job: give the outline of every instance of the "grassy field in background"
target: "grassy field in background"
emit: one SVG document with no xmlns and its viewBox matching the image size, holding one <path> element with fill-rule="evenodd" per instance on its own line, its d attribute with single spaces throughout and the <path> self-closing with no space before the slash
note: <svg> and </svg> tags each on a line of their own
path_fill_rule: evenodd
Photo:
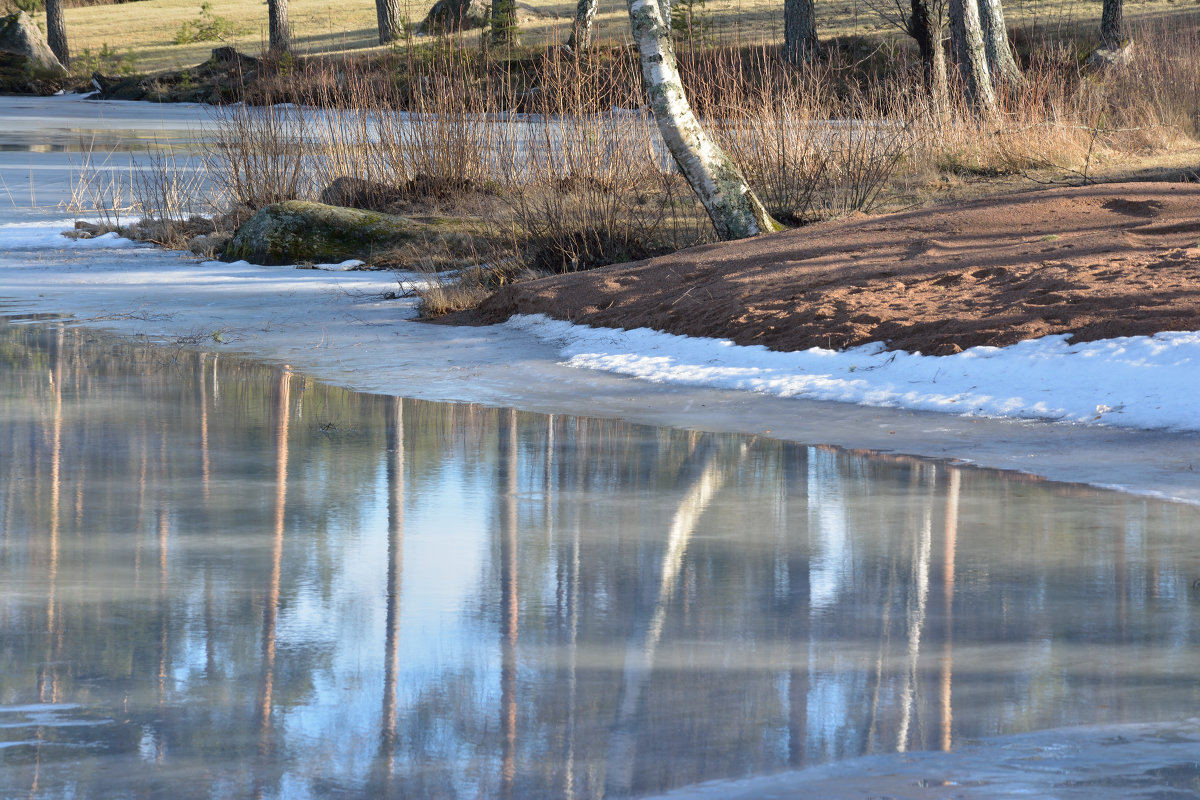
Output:
<svg viewBox="0 0 1200 800">
<path fill-rule="evenodd" d="M 66 9 L 69 42 L 74 54 L 86 49 L 96 52 L 105 46 L 119 54 L 133 53 L 137 70 L 147 72 L 188 67 L 204 61 L 218 41 L 178 45 L 172 43 L 182 24 L 199 20 L 200 0 L 142 0 L 125 4 Z M 365 0 L 336 3 L 325 0 L 290 0 L 289 9 L 295 52 L 299 55 L 366 51 L 377 47 L 374 4 Z M 1094 39 L 1099 26 L 1100 0 L 1011 0 L 1004 6 L 1008 24 L 1024 38 L 1075 36 L 1086 42 Z M 707 37 L 715 41 L 757 44 L 782 39 L 782 0 L 709 0 L 702 6 L 695 6 L 706 21 Z M 904 39 L 893 24 L 884 19 L 877 9 L 894 10 L 896 0 L 817 0 L 818 32 L 823 39 L 852 36 Z M 251 55 L 261 51 L 266 38 L 266 4 L 261 0 L 212 0 L 212 13 L 231 21 L 238 32 L 225 42 Z M 575 3 L 558 0 L 529 0 L 532 5 L 557 17 L 525 28 L 522 42 L 535 45 L 565 40 Z M 597 22 L 601 41 L 623 42 L 628 40 L 628 19 L 624 2 L 601 0 Z M 1126 0 L 1126 15 L 1131 20 L 1160 18 L 1180 13 L 1195 14 L 1196 3 L 1179 0 Z M 423 17 L 433 0 L 405 0 L 405 12 L 414 23 Z M 44 15 L 38 14 L 39 24 L 44 24 Z"/>
</svg>

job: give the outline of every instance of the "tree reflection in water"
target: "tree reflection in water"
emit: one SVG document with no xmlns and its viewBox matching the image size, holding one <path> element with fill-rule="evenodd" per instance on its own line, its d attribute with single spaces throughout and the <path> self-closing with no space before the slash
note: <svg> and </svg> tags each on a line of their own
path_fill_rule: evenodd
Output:
<svg viewBox="0 0 1200 800">
<path fill-rule="evenodd" d="M 181 797 L 600 797 L 644 794 L 701 781 L 804 767 L 867 753 L 951 748 L 965 739 L 1082 723 L 1178 718 L 1193 701 L 1197 627 L 1189 586 L 1198 573 L 1190 545 L 1196 512 L 1188 507 L 949 464 L 775 441 L 352 393 L 236 358 L 122 343 L 54 321 L 0 327 L 0 795 L 47 797 L 164 794 Z"/>
</svg>

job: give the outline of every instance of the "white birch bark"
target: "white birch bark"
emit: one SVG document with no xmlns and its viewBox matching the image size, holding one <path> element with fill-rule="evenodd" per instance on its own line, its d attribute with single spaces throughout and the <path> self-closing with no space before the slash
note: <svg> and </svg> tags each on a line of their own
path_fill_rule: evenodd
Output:
<svg viewBox="0 0 1200 800">
<path fill-rule="evenodd" d="M 949 0 L 949 11 L 952 45 L 964 93 L 968 101 L 979 115 L 989 116 L 996 112 L 996 98 L 987 62 L 977 0 Z"/>
<path fill-rule="evenodd" d="M 738 239 L 779 230 L 783 227 L 772 218 L 751 190 L 739 169 L 704 131 L 691 108 L 680 79 L 669 30 L 664 23 L 659 0 L 628 0 L 633 37 L 640 57 L 645 91 L 658 128 L 672 157 L 710 216 L 719 237 L 724 240 Z"/>
<path fill-rule="evenodd" d="M 577 0 L 576 14 L 568 44 L 571 49 L 576 51 L 586 49 L 591 46 L 593 29 L 599 0 Z"/>
</svg>

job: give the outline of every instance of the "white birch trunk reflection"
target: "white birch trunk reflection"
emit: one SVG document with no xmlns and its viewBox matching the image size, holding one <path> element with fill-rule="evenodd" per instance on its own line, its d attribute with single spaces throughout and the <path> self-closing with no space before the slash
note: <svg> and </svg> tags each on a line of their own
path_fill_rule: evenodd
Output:
<svg viewBox="0 0 1200 800">
<path fill-rule="evenodd" d="M 948 471 L 948 481 L 946 509 L 944 552 L 943 597 L 944 634 L 940 696 L 942 736 L 940 746 L 943 751 L 951 751 L 953 744 L 952 728 L 953 722 L 952 691 L 953 657 L 953 612 L 958 529 L 958 512 L 961 481 L 961 470 L 951 467 Z"/>
<path fill-rule="evenodd" d="M 390 416 L 387 427 L 387 504 L 388 516 L 386 609 L 385 626 L 384 677 L 381 718 L 380 755 L 385 787 L 385 796 L 389 796 L 395 752 L 397 713 L 397 693 L 400 658 L 400 631 L 404 543 L 405 465 L 403 399 L 395 396 L 390 403 Z"/>
<path fill-rule="evenodd" d="M 925 623 L 929 584 L 929 574 L 932 549 L 932 494 L 927 496 L 920 527 L 915 532 L 913 573 L 910 585 L 915 590 L 909 597 L 907 613 L 907 648 L 908 664 L 901 693 L 901 718 L 897 734 L 897 752 L 906 752 L 910 745 L 910 729 L 919 690 L 919 664 L 921 639 Z M 930 467 L 930 494 L 936 484 L 936 467 Z"/>
<path fill-rule="evenodd" d="M 653 672 L 655 654 L 663 629 L 669 604 L 679 577 L 687 549 L 699 521 L 732 470 L 722 469 L 719 450 L 709 443 L 703 466 L 681 501 L 673 518 L 659 572 L 659 589 L 653 612 L 643 631 L 627 641 L 619 706 L 606 760 L 606 785 L 608 792 L 622 796 L 632 788 L 636 741 L 636 718 L 646 686 Z M 747 449 L 743 444 L 738 465 L 746 457 Z"/>
<path fill-rule="evenodd" d="M 285 364 L 279 379 L 276 406 L 274 410 L 276 458 L 276 491 L 274 501 L 274 519 L 271 556 L 271 570 L 263 611 L 261 672 L 258 702 L 259 728 L 259 771 L 255 778 L 254 797 L 262 797 L 264 790 L 263 771 L 270 760 L 272 745 L 271 731 L 276 650 L 276 632 L 281 583 L 281 571 L 286 517 L 290 392 L 291 370 Z"/>
<path fill-rule="evenodd" d="M 499 465 L 499 482 L 503 491 L 500 532 L 501 628 L 501 697 L 500 724 L 502 740 L 501 769 L 501 797 L 507 800 L 513 798 L 516 769 L 517 705 L 516 694 L 517 666 L 516 651 L 519 633 L 519 608 L 517 555 L 518 521 L 517 503 L 518 481 L 518 449 L 516 411 L 507 408 L 502 414 L 498 433 Z"/>
</svg>

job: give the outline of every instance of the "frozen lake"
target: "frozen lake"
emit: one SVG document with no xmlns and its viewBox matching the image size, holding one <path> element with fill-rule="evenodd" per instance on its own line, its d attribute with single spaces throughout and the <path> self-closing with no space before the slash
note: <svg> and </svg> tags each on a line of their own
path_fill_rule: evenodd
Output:
<svg viewBox="0 0 1200 800">
<path fill-rule="evenodd" d="M 1116 797 L 1197 795 L 1197 519 L 1196 434 L 1119 430 L 877 409 L 642 381 L 564 365 L 556 344 L 511 328 L 458 329 L 413 322 L 412 301 L 390 297 L 415 276 L 211 264 L 117 241 L 71 244 L 59 236 L 82 155 L 107 151 L 117 172 L 165 143 L 187 156 L 204 133 L 204 109 L 49 99 L 0 98 L 0 441 L 0 797 L 623 797 L 677 792 L 679 797 Z"/>
<path fill-rule="evenodd" d="M 1200 653 L 1196 507 L 979 469 L 751 437 L 349 392 L 283 369 L 206 352 L 130 344 L 73 326 L 0 322 L 0 639 L 0 797 L 640 797 L 711 781 L 770 775 L 795 796 L 854 797 L 865 784 L 895 796 L 965 781 L 988 797 L 1032 783 L 1080 797 L 1129 797 L 1129 785 L 1196 786 L 1195 662 Z M 708 789 L 710 796 L 765 796 L 754 782 Z"/>
</svg>

